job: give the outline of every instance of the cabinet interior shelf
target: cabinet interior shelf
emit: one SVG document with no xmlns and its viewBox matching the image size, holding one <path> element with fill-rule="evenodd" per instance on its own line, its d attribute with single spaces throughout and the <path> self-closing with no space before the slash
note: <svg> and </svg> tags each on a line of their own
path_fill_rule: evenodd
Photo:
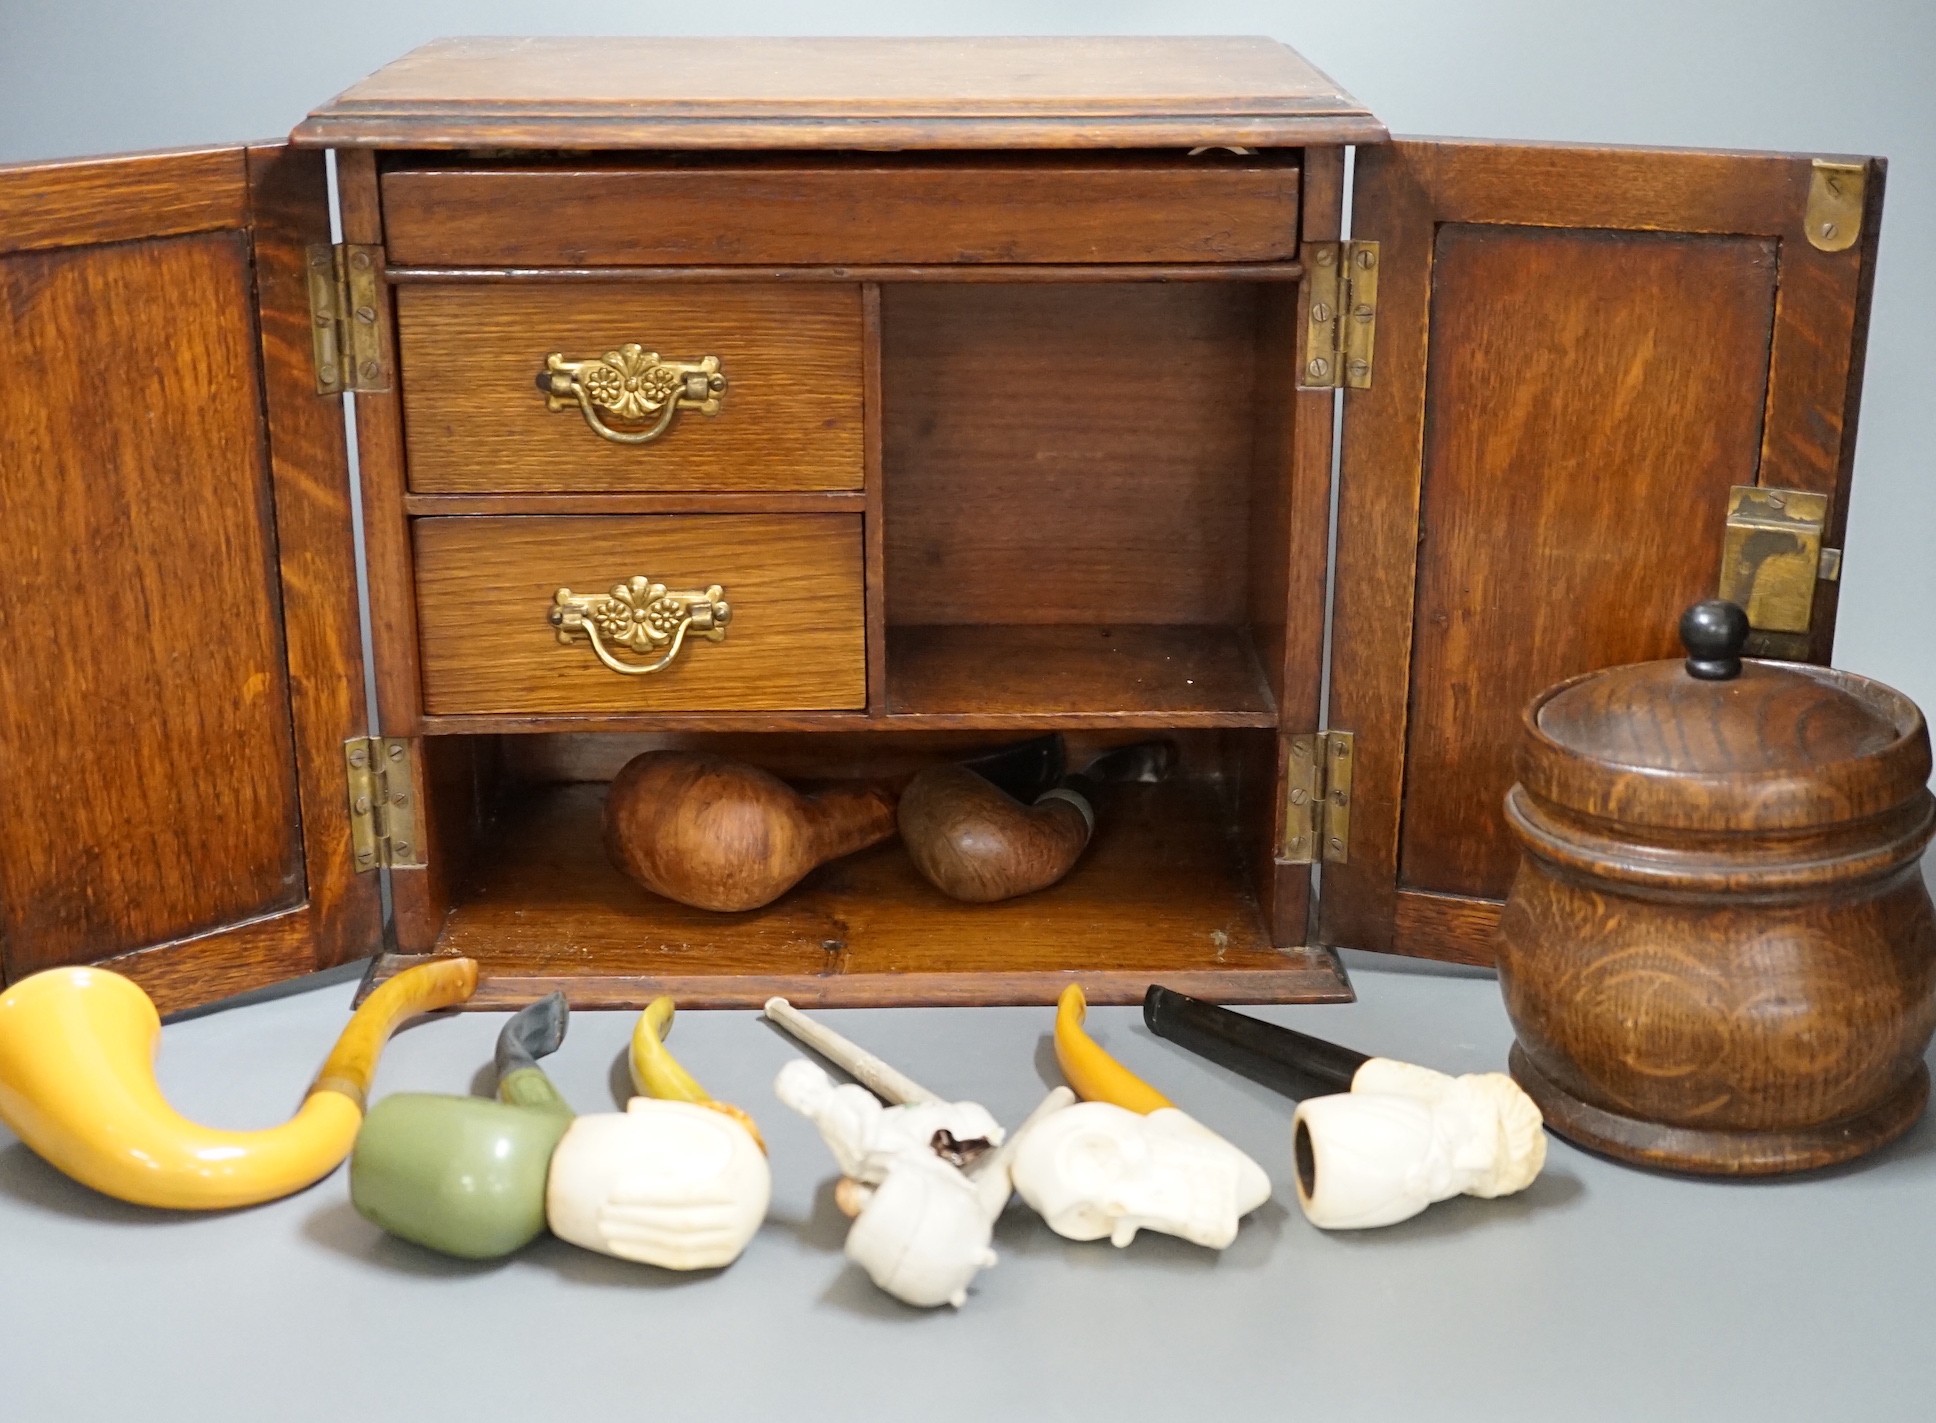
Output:
<svg viewBox="0 0 1936 1423">
<path fill-rule="evenodd" d="M 1248 877 L 1224 783 L 1214 778 L 1179 776 L 1164 783 L 1107 788 L 1098 806 L 1097 837 L 1069 877 L 1041 893 L 990 906 L 949 900 L 920 878 L 897 840 L 822 867 L 769 907 L 736 915 L 690 909 L 646 892 L 609 865 L 599 835 L 605 785 L 587 782 L 535 786 L 517 793 L 486 830 L 435 950 L 472 955 L 482 966 L 476 1008 L 522 1003 L 560 987 L 582 1008 L 635 1003 L 661 992 L 675 993 L 682 1007 L 755 1007 L 777 992 L 806 1004 L 859 1006 L 907 1001 L 912 984 L 938 1003 L 1052 1003 L 1064 984 L 1078 976 L 1094 1002 L 1135 1002 L 1155 978 L 1184 990 L 1236 992 L 1250 1001 L 1348 1001 L 1349 984 L 1328 952 L 1273 948 Z M 378 961 L 372 984 L 418 959 L 393 953 Z"/>
</svg>

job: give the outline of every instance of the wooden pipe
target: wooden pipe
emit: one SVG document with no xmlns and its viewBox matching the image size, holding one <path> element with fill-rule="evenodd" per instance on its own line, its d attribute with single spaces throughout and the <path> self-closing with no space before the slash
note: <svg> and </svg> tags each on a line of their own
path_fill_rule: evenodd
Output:
<svg viewBox="0 0 1936 1423">
<path fill-rule="evenodd" d="M 627 763 L 612 783 L 605 807 L 605 841 L 609 857 L 619 869 L 655 893 L 694 907 L 725 912 L 752 910 L 772 902 L 820 864 L 878 843 L 894 834 L 896 800 L 888 786 L 871 782 L 837 786 L 806 796 L 759 767 L 702 752 L 663 750 L 644 753 Z"/>
<path fill-rule="evenodd" d="M 819 865 L 883 841 L 895 833 L 899 780 L 856 781 L 806 795 L 758 767 L 700 751 L 662 750 L 643 753 L 626 764 L 611 784 L 603 816 L 607 855 L 620 870 L 655 893 L 697 908 L 727 912 L 751 910 L 771 903 Z M 1038 737 L 971 763 L 1012 784 L 1029 785 L 1058 774 L 1061 766 L 1060 738 Z"/>
<path fill-rule="evenodd" d="M 46 1162 L 103 1194 L 136 1204 L 184 1210 L 226 1209 L 269 1201 L 303 1189 L 331 1172 L 353 1149 L 379 1053 L 395 1028 L 412 1016 L 464 1002 L 477 986 L 477 964 L 468 958 L 438 958 L 408 969 L 378 987 L 349 1020 L 294 1118 L 260 1131 L 227 1131 L 205 1127 L 179 1116 L 163 1097 L 153 1071 L 161 1024 L 152 1000 L 134 982 L 105 969 L 78 967 L 52 969 L 30 976 L 0 994 L 0 1119 Z"/>
<path fill-rule="evenodd" d="M 1066 776 L 1028 804 L 965 765 L 935 766 L 918 773 L 901 797 L 897 822 L 910 856 L 921 874 L 946 895 L 968 902 L 994 902 L 1042 890 L 1068 875 L 1092 838 L 1095 822 L 1093 803 L 1098 785 L 1108 782 L 1161 780 L 1169 771 L 1175 754 L 1172 742 L 1155 741 L 1119 748 L 1094 761 L 1082 773 Z"/>
</svg>

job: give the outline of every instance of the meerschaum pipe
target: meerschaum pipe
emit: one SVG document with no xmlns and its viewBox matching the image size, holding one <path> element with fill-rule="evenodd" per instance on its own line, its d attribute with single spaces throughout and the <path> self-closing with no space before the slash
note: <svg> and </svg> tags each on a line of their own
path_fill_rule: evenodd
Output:
<svg viewBox="0 0 1936 1423">
<path fill-rule="evenodd" d="M 1395 1060 L 1371 1056 L 1151 985 L 1144 1000 L 1144 1019 L 1152 1031 L 1280 1091 L 1303 1098 L 1293 1117 L 1293 1152 L 1299 1202 L 1310 1221 L 1325 1229 L 1367 1228 L 1395 1223 L 1455 1194 L 1497 1197 L 1529 1187 L 1544 1164 L 1546 1145 L 1541 1114 L 1521 1088 L 1503 1073 L 1451 1075 Z"/>
<path fill-rule="evenodd" d="M 758 1131 L 744 1111 L 711 1098 L 661 1044 L 674 1016 L 672 999 L 663 996 L 647 1006 L 635 1028 L 628 1059 L 635 1088 L 644 1094 L 629 1101 L 626 1112 L 579 1116 L 567 1130 L 552 1157 L 546 1192 L 546 1215 L 555 1235 L 602 1254 L 676 1270 L 718 1269 L 737 1259 L 764 1219 L 770 1199 L 771 1173 Z"/>
<path fill-rule="evenodd" d="M 914 1306 L 962 1305 L 974 1274 L 995 1262 L 990 1243 L 994 1221 L 1012 1193 L 1003 1131 L 986 1109 L 973 1102 L 948 1102 L 777 997 L 765 1005 L 768 1018 L 867 1085 L 835 1084 L 820 1067 L 802 1058 L 787 1063 L 775 1079 L 779 1099 L 814 1123 L 842 1172 L 835 1199 L 854 1220 L 844 1249 L 882 1290 Z M 1071 1095 L 1059 1088 L 1038 1109 L 1031 1121 L 1067 1104 Z"/>
<path fill-rule="evenodd" d="M 497 1039 L 497 1099 L 420 1093 L 393 1094 L 375 1104 L 361 1128 L 350 1163 L 350 1197 L 358 1213 L 390 1233 L 443 1253 L 467 1259 L 496 1259 L 518 1250 L 545 1231 L 546 1182 L 551 1156 L 574 1116 L 536 1061 L 559 1049 L 569 1023 L 565 995 L 554 993 L 512 1015 Z"/>
<path fill-rule="evenodd" d="M 129 979 L 99 968 L 60 968 L 33 975 L 0 994 L 0 1118 L 51 1165 L 101 1193 L 137 1204 L 176 1209 L 220 1209 L 256 1204 L 300 1191 L 331 1172 L 352 1149 L 378 1056 L 392 1031 L 409 1017 L 464 1002 L 476 988 L 477 965 L 468 959 L 446 957 L 415 966 L 378 987 L 350 1019 L 293 1119 L 281 1126 L 251 1133 L 205 1128 L 178 1115 L 161 1096 L 152 1064 L 160 1036 L 159 1016 L 149 997 Z"/>
<path fill-rule="evenodd" d="M 978 1102 L 947 1102 L 875 1056 L 776 997 L 768 1000 L 764 1010 L 769 1019 L 856 1079 L 859 1085 L 836 1086 L 816 1065 L 801 1059 L 785 1065 L 775 1080 L 775 1091 L 784 1104 L 813 1121 L 846 1178 L 871 1185 L 883 1179 L 888 1163 L 906 1149 L 939 1155 L 957 1167 L 1004 1140 L 1004 1131 Z"/>
<path fill-rule="evenodd" d="M 919 773 L 902 794 L 897 816 L 902 838 L 918 871 L 942 892 L 966 902 L 995 902 L 1038 891 L 1062 880 L 1079 860 L 1095 830 L 1094 800 L 1100 783 L 1159 780 L 1168 774 L 1176 754 L 1172 742 L 1155 741 L 1119 748 L 1095 760 L 1082 773 L 1066 776 L 1028 803 L 967 765 L 934 766 Z"/>
<path fill-rule="evenodd" d="M 979 1271 L 998 1263 L 991 1246 L 993 1227 L 1012 1193 L 1010 1170 L 1015 1143 L 1074 1100 L 1068 1088 L 1055 1088 L 1008 1141 L 964 1172 L 931 1152 L 907 1150 L 892 1161 L 879 1184 L 868 1189 L 845 1243 L 844 1252 L 882 1290 L 915 1307 L 963 1306 L 969 1285 Z"/>
<path fill-rule="evenodd" d="M 657 749 L 632 758 L 613 779 L 604 808 L 604 833 L 608 856 L 621 871 L 657 894 L 694 907 L 721 912 L 747 911 L 773 902 L 819 865 L 874 845 L 894 835 L 901 778 L 837 785 L 806 795 L 759 767 L 707 753 Z M 986 775 L 1023 789 L 1059 772 L 1063 755 L 1059 737 L 1038 737 L 970 761 Z"/>
<path fill-rule="evenodd" d="M 1074 1240 L 1106 1239 L 1126 1247 L 1140 1230 L 1151 1229 L 1220 1250 L 1233 1242 L 1241 1219 L 1269 1199 L 1270 1181 L 1255 1161 L 1184 1113 L 1103 1050 L 1082 1028 L 1087 1004 L 1079 986 L 1070 983 L 1059 1000 L 1054 1040 L 1059 1064 L 1083 1101 L 1017 1138 L 1012 1170 L 1014 1187 L 1057 1233 Z"/>
</svg>

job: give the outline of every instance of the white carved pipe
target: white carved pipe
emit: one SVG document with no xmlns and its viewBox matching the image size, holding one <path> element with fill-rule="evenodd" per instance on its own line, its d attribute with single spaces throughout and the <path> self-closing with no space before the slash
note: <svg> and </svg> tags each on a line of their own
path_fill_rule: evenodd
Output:
<svg viewBox="0 0 1936 1423">
<path fill-rule="evenodd" d="M 975 1275 L 998 1262 L 991 1245 L 993 1226 L 1011 1194 L 1010 1165 L 1015 1142 L 1075 1100 L 1067 1088 L 1051 1090 L 1010 1141 L 981 1160 L 973 1174 L 959 1170 L 927 1150 L 908 1150 L 896 1157 L 868 1196 L 846 1238 L 845 1253 L 880 1289 L 915 1307 L 962 1306 Z"/>
<path fill-rule="evenodd" d="M 1270 1181 L 1260 1166 L 1246 1154 L 1174 1106 L 1142 1114 L 1104 1101 L 1085 1101 L 1016 1136 L 1012 1174 L 1017 1192 L 1058 1234 L 1078 1242 L 1107 1238 L 1119 1248 L 1130 1244 L 1140 1230 L 1154 1230 L 1216 1250 L 1233 1242 L 1242 1217 L 1263 1204 L 1271 1194 Z"/>
<path fill-rule="evenodd" d="M 578 1116 L 554 1151 L 547 1181 L 546 1216 L 553 1233 L 577 1246 L 616 1257 L 682 1271 L 722 1267 L 738 1258 L 766 1215 L 772 1181 L 766 1156 L 743 1125 L 721 1112 L 693 1102 L 632 1098 L 625 1112 Z"/>
<path fill-rule="evenodd" d="M 1294 1172 L 1301 1206 L 1312 1223 L 1331 1230 L 1394 1224 L 1451 1195 L 1499 1196 L 1522 1190 L 1534 1181 L 1545 1162 L 1546 1142 L 1539 1108 L 1508 1076 L 1496 1072 L 1457 1077 L 1392 1059 L 1371 1056 L 1153 984 L 1144 995 L 1144 1020 L 1153 1032 L 1301 1100 L 1293 1120 Z"/>
<path fill-rule="evenodd" d="M 1510 1077 L 1498 1072 L 1456 1077 L 1392 1059 L 1371 1058 L 1353 1074 L 1350 1092 L 1309 1098 L 1300 1103 L 1292 1121 L 1294 1173 L 1300 1205 L 1312 1223 L 1326 1229 L 1370 1228 L 1403 1221 L 1435 1202 L 1463 1193 L 1488 1198 L 1518 1192 L 1533 1182 L 1545 1162 L 1546 1142 L 1540 1111 Z"/>
<path fill-rule="evenodd" d="M 936 1139 L 944 1132 L 953 1142 L 1001 1145 L 1005 1132 L 986 1109 L 974 1102 L 947 1102 L 936 1098 L 887 1108 L 866 1088 L 853 1084 L 836 1085 L 820 1067 L 804 1059 L 794 1059 L 781 1068 L 773 1088 L 782 1102 L 814 1123 L 844 1177 L 868 1184 L 880 1184 L 893 1160 L 909 1151 L 934 1157 Z"/>
</svg>

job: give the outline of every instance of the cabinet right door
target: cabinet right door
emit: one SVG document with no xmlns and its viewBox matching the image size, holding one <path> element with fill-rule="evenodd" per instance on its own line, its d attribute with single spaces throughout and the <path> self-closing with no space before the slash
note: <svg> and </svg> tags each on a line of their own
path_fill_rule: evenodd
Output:
<svg viewBox="0 0 1936 1423">
<path fill-rule="evenodd" d="M 1492 931 L 1517 860 L 1500 805 L 1511 783 L 1521 708 L 1548 683 L 1597 667 L 1676 655 L 1678 614 L 1720 586 L 1732 491 L 1747 485 L 1774 492 L 1777 521 L 1789 490 L 1827 496 L 1823 546 L 1841 547 L 1883 180 L 1881 160 L 1791 155 L 1405 140 L 1357 150 L 1353 239 L 1377 242 L 1376 326 L 1371 385 L 1345 395 L 1328 725 L 1354 735 L 1348 861 L 1324 865 L 1319 897 L 1320 943 L 1490 964 Z M 1836 586 L 1826 578 L 1802 589 L 1801 631 L 1760 637 L 1762 650 L 1826 662 L 1833 629 Z"/>
</svg>

